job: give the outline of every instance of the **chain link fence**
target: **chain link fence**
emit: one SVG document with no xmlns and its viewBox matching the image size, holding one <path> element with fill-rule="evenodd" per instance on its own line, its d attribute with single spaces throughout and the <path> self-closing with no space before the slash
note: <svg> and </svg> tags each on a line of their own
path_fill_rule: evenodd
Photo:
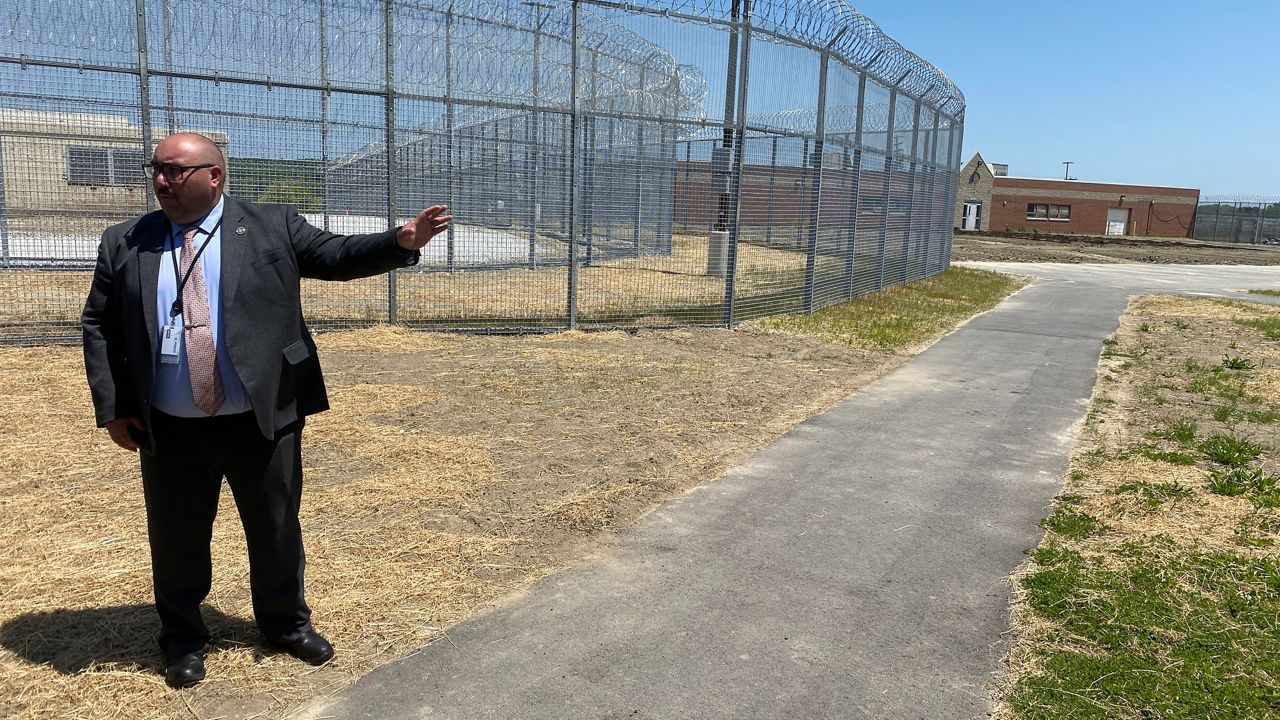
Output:
<svg viewBox="0 0 1280 720">
<path fill-rule="evenodd" d="M 11 0 L 0 7 L 0 342 L 75 337 L 101 230 L 156 208 L 140 168 L 156 142 L 174 131 L 195 131 L 214 139 L 228 156 L 229 192 L 245 200 L 294 204 L 317 226 L 341 233 L 379 231 L 401 223 L 426 204 L 448 203 L 457 220 L 427 248 L 420 266 L 349 284 L 304 281 L 304 305 L 313 326 L 334 328 L 389 322 L 444 329 L 514 331 L 554 328 L 723 325 L 778 312 L 807 312 L 894 284 L 939 273 L 948 266 L 964 107 L 963 95 L 942 73 L 883 34 L 872 22 L 844 4 L 814 0 L 462 1 L 430 0 Z"/>
<path fill-rule="evenodd" d="M 1193 233 L 1194 239 L 1254 244 L 1280 244 L 1280 197 L 1267 197 L 1212 196 L 1202 198 L 1197 208 Z"/>
</svg>

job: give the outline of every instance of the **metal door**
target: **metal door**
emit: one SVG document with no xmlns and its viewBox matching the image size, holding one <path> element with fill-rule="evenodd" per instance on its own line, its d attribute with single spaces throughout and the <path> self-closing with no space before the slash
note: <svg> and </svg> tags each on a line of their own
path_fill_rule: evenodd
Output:
<svg viewBox="0 0 1280 720">
<path fill-rule="evenodd" d="M 963 209 L 962 230 L 979 230 L 981 222 L 981 203 L 977 201 L 965 201 Z"/>
<path fill-rule="evenodd" d="M 1106 235 L 1125 235 L 1128 225 L 1130 210 L 1126 208 L 1109 208 L 1107 214 Z"/>
</svg>

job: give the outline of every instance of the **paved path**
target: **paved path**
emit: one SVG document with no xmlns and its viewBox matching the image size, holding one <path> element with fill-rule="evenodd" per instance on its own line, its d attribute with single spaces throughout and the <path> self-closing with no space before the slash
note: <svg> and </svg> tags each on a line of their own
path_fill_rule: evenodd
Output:
<svg viewBox="0 0 1280 720">
<path fill-rule="evenodd" d="M 1280 268 L 1019 265 L 1000 268 L 1043 278 L 839 406 L 798 426 L 728 476 L 659 507 L 593 562 L 546 579 L 506 605 L 468 621 L 413 656 L 383 667 L 309 713 L 310 718 L 746 719 L 753 718 L 976 718 L 988 712 L 986 685 L 999 670 L 1008 611 L 1007 577 L 1042 536 L 1037 524 L 1056 491 L 1090 393 L 1102 340 L 1112 332 L 1131 292 L 1280 288 Z"/>
</svg>

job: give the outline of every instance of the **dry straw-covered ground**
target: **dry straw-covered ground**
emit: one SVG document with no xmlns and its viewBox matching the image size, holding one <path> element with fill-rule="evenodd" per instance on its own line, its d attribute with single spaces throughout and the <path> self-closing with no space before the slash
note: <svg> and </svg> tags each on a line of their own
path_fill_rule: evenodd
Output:
<svg viewBox="0 0 1280 720">
<path fill-rule="evenodd" d="M 907 354 L 864 350 L 764 330 L 699 330 L 502 337 L 423 334 L 382 327 L 319 337 L 334 410 L 309 420 L 304 437 L 307 480 L 302 518 L 308 553 L 308 591 L 317 627 L 334 641 L 339 655 L 319 670 L 263 649 L 252 625 L 244 542 L 229 493 L 215 527 L 215 581 L 205 612 L 217 639 L 206 682 L 189 691 L 171 692 L 158 672 L 142 499 L 135 456 L 115 448 L 94 424 L 78 347 L 0 348 L 0 518 L 0 588 L 0 718 L 278 717 L 439 636 L 449 625 L 573 560 L 583 544 L 672 494 L 713 478 L 795 424 L 904 361 Z"/>
</svg>

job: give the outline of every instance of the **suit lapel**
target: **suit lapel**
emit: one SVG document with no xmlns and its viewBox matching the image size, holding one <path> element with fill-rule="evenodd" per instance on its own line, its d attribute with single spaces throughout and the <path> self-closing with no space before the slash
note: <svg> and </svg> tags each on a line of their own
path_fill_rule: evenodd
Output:
<svg viewBox="0 0 1280 720">
<path fill-rule="evenodd" d="M 233 316 L 230 311 L 237 291 L 248 243 L 252 241 L 250 235 L 244 233 L 244 212 L 240 202 L 233 197 L 224 195 L 223 221 L 220 233 L 221 259 L 220 281 L 221 285 L 221 300 L 224 318 Z"/>
<path fill-rule="evenodd" d="M 137 233 L 139 293 L 138 297 L 142 305 L 142 313 L 145 323 L 152 356 L 154 356 L 158 327 L 156 304 L 159 266 L 170 224 L 163 220 L 163 215 L 157 214 L 150 223 L 136 225 L 133 232 Z"/>
</svg>

